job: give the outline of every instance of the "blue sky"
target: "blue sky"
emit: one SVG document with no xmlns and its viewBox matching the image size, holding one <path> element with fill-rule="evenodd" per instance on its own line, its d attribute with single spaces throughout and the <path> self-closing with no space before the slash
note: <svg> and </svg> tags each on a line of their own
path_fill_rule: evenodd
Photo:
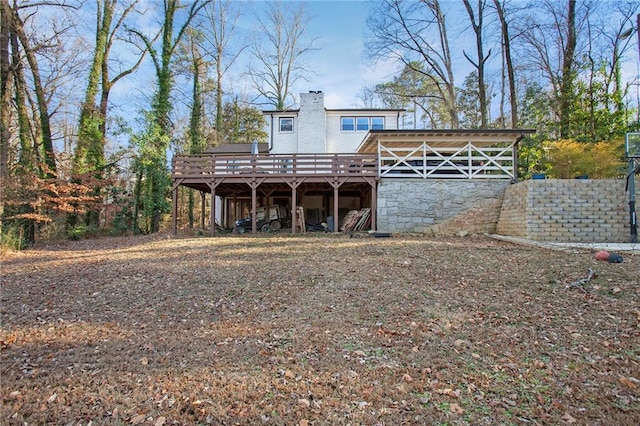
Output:
<svg viewBox="0 0 640 426">
<path fill-rule="evenodd" d="M 325 95 L 325 107 L 330 108 L 353 108 L 362 106 L 358 98 L 364 87 L 391 79 L 398 70 L 398 65 L 389 61 L 384 61 L 374 64 L 364 55 L 364 40 L 370 2 L 362 0 L 315 0 L 303 2 L 311 18 L 305 33 L 307 40 L 314 40 L 314 45 L 317 49 L 304 56 L 303 62 L 312 72 L 307 76 L 308 81 L 299 80 L 291 91 L 297 101 L 300 93 L 312 90 L 322 90 Z M 148 57 L 137 74 L 120 82 L 114 88 L 113 104 L 122 107 L 132 107 L 131 102 L 135 103 L 137 109 L 145 108 L 152 93 L 146 93 L 156 84 L 151 61 Z M 223 81 L 224 89 L 227 93 L 243 95 L 247 98 L 251 98 L 255 91 L 249 84 L 249 80 L 243 76 L 249 60 L 248 54 L 249 50 L 245 50 L 244 54 L 229 71 Z M 255 27 L 255 16 L 268 0 L 243 0 L 243 15 L 235 34 L 237 42 L 244 40 Z M 159 0 L 147 0 L 151 6 L 147 12 L 138 18 L 136 25 L 150 34 L 156 31 L 161 11 L 159 7 L 153 7 L 153 3 Z"/>
<path fill-rule="evenodd" d="M 318 49 L 309 53 L 303 61 L 314 73 L 308 75 L 308 81 L 299 81 L 291 90 L 296 99 L 302 91 L 319 90 L 325 92 L 325 106 L 329 108 L 354 108 L 362 106 L 359 96 L 364 88 L 393 79 L 400 69 L 396 62 L 389 60 L 371 61 L 366 55 L 364 43 L 370 6 L 378 1 L 354 0 L 313 0 L 304 2 L 311 19 L 305 35 L 310 39 L 316 39 L 315 45 Z M 151 62 L 148 58 L 137 74 L 118 83 L 114 89 L 113 103 L 116 108 L 141 110 L 147 107 L 155 82 Z M 461 1 L 443 1 L 442 5 L 448 17 L 449 35 L 453 50 L 456 73 L 456 85 L 462 85 L 465 75 L 472 69 L 461 53 L 461 47 L 467 45 L 473 51 L 473 41 L 463 39 L 464 30 L 468 24 L 466 19 L 455 19 L 455 15 L 461 13 Z M 241 95 L 245 99 L 251 99 L 255 93 L 248 80 L 243 74 L 246 70 L 249 50 L 245 50 L 245 54 L 226 75 L 223 82 L 225 91 L 233 95 Z M 244 13 L 237 36 L 239 44 L 255 27 L 255 14 L 271 0 L 237 0 Z M 136 21 L 137 28 L 147 28 L 151 34 L 159 21 L 159 0 L 146 0 L 150 6 L 147 12 Z M 638 73 L 638 62 L 636 57 L 623 63 L 623 75 L 628 82 Z M 494 38 L 492 61 L 498 62 L 497 34 L 493 34 Z M 189 91 L 188 83 L 184 83 L 175 90 Z M 294 0 L 288 0 L 293 6 Z M 635 54 L 632 47 L 630 54 Z"/>
<path fill-rule="evenodd" d="M 312 18 L 308 35 L 320 37 L 317 41 L 320 49 L 311 53 L 306 62 L 313 64 L 316 75 L 310 77 L 310 82 L 299 85 L 300 91 L 313 90 L 322 90 L 325 94 L 325 105 L 329 108 L 350 108 L 358 106 L 358 96 L 362 91 L 363 87 L 391 79 L 398 69 L 397 64 L 385 61 L 374 64 L 366 56 L 364 42 L 369 6 L 368 2 L 353 0 L 334 1 L 316 0 L 307 3 Z"/>
<path fill-rule="evenodd" d="M 298 81 L 292 90 L 294 97 L 298 98 L 299 93 L 311 90 L 322 90 L 325 94 L 325 106 L 329 108 L 353 108 L 359 106 L 358 96 L 364 87 L 390 79 L 397 70 L 397 65 L 384 61 L 374 65 L 364 54 L 364 40 L 366 29 L 366 22 L 369 12 L 369 2 L 362 0 L 316 0 L 302 2 L 311 18 L 305 33 L 307 41 L 314 39 L 314 46 L 318 49 L 307 53 L 302 61 L 312 72 L 307 77 L 307 81 Z M 251 1 L 254 10 L 266 5 L 266 0 Z M 248 12 L 244 17 L 249 27 L 255 15 Z M 248 85 L 244 90 L 252 91 Z M 240 72 L 241 64 L 235 69 Z"/>
</svg>

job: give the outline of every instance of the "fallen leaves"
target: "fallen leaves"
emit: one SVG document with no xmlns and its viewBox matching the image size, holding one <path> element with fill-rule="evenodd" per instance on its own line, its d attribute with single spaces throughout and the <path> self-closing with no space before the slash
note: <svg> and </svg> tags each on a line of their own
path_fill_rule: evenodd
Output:
<svg viewBox="0 0 640 426">
<path fill-rule="evenodd" d="M 449 410 L 453 413 L 458 414 L 462 414 L 466 411 L 456 403 L 452 403 L 450 404 L 449 405 Z"/>
<path fill-rule="evenodd" d="M 630 302 L 640 298 L 634 258 L 613 268 L 598 263 L 599 286 L 591 286 L 588 301 L 578 292 L 564 292 L 556 283 L 579 279 L 595 262 L 589 254 L 558 253 L 516 246 L 479 237 L 438 240 L 420 237 L 358 240 L 314 235 L 288 238 L 276 236 L 208 239 L 106 239 L 68 244 L 55 250 L 31 250 L 3 265 L 0 343 L 4 392 L 1 396 L 0 417 L 13 423 L 55 424 L 69 418 L 125 424 L 297 424 L 419 424 L 454 423 L 457 415 L 471 423 L 506 423 L 518 418 L 542 424 L 606 422 L 601 407 L 614 411 L 621 423 L 632 421 L 640 383 L 629 354 L 638 350 L 640 313 Z M 613 403 L 605 389 L 616 389 Z"/>
<path fill-rule="evenodd" d="M 625 377 L 619 377 L 619 379 L 620 383 L 630 389 L 636 389 L 640 383 L 640 380 L 637 379 L 632 377 L 627 378 Z"/>
<path fill-rule="evenodd" d="M 146 420 L 147 416 L 146 414 L 139 414 L 130 419 L 130 424 L 132 425 L 136 425 L 140 424 Z"/>
</svg>

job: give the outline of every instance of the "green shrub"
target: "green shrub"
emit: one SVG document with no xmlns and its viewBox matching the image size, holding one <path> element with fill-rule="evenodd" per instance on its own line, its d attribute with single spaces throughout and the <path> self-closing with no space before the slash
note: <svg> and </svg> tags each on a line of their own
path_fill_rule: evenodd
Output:
<svg viewBox="0 0 640 426">
<path fill-rule="evenodd" d="M 16 224 L 13 224 L 8 226 L 2 226 L 0 230 L 0 248 L 3 252 L 6 251 L 15 251 L 24 249 L 26 246 L 26 241 L 24 235 L 23 228 Z"/>
<path fill-rule="evenodd" d="M 79 240 L 97 236 L 99 233 L 99 229 L 92 225 L 79 224 L 71 228 L 67 231 L 67 235 L 70 240 Z"/>
</svg>

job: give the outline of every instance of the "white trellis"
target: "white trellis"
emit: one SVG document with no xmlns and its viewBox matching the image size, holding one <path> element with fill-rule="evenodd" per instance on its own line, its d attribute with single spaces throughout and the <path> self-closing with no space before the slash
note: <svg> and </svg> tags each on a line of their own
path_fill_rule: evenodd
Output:
<svg viewBox="0 0 640 426">
<path fill-rule="evenodd" d="M 533 133 L 533 130 L 460 130 L 438 131 L 425 130 L 420 131 L 385 130 L 387 131 L 371 131 L 359 148 L 358 153 L 376 153 L 379 164 L 379 176 L 387 178 L 460 179 L 517 179 L 517 146 L 520 139 L 527 134 Z"/>
</svg>

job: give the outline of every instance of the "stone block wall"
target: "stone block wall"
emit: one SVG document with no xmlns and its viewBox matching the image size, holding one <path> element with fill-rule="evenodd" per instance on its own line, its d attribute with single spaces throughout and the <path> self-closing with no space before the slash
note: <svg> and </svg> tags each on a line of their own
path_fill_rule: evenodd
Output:
<svg viewBox="0 0 640 426">
<path fill-rule="evenodd" d="M 496 232 L 502 235 L 524 237 L 538 241 L 583 242 L 628 242 L 630 233 L 628 197 L 625 191 L 625 181 L 621 179 L 575 180 L 551 179 L 547 180 L 528 180 L 509 186 L 506 190 Z"/>
<path fill-rule="evenodd" d="M 451 235 L 463 233 L 495 233 L 505 190 L 511 183 L 507 180 L 447 180 L 384 178 L 379 181 L 378 191 L 377 226 L 380 231 L 393 232 L 424 233 L 435 235 Z"/>
</svg>

